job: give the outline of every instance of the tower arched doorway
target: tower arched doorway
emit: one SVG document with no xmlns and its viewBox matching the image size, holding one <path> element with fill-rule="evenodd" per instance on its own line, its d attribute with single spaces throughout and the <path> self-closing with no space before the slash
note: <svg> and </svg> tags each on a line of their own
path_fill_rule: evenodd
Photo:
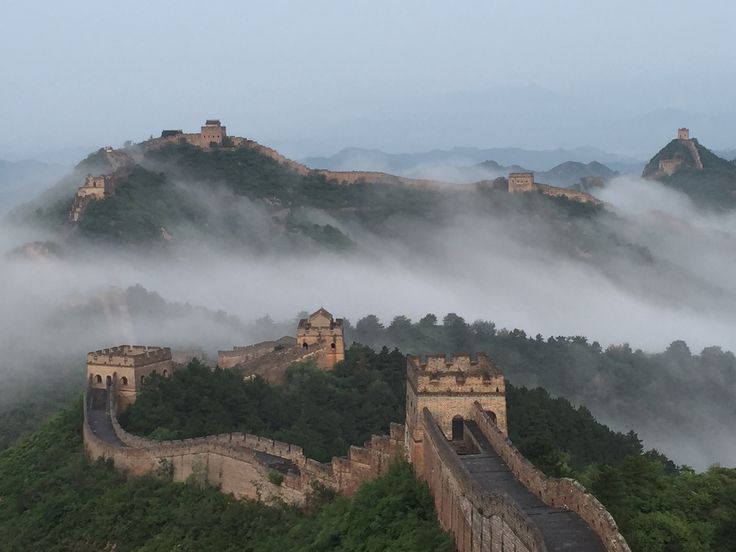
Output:
<svg viewBox="0 0 736 552">
<path fill-rule="evenodd" d="M 457 415 L 452 418 L 452 429 L 451 427 L 453 441 L 460 441 L 464 440 L 464 420 L 462 416 Z"/>
</svg>

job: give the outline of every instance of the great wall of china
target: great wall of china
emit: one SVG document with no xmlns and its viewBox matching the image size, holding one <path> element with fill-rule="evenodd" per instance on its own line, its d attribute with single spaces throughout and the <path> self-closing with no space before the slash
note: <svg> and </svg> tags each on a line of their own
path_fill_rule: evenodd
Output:
<svg viewBox="0 0 736 552">
<path fill-rule="evenodd" d="M 346 185 L 367 184 L 381 184 L 435 190 L 472 191 L 486 187 L 486 182 L 462 184 L 408 178 L 380 172 L 362 171 L 333 171 L 313 169 L 287 158 L 276 151 L 246 138 L 227 135 L 226 128 L 219 120 L 213 119 L 205 122 L 199 133 L 185 133 L 181 130 L 164 130 L 160 137 L 144 141 L 140 147 L 154 149 L 173 144 L 186 143 L 199 148 L 208 149 L 215 147 L 234 148 L 250 148 L 301 175 L 318 174 L 333 182 Z M 135 164 L 135 157 L 124 151 L 106 147 L 105 152 L 106 158 L 112 168 L 109 173 L 97 175 L 87 175 L 84 183 L 77 189 L 68 217 L 68 222 L 73 225 L 78 224 L 91 202 L 102 200 L 115 195 L 118 184 L 126 179 Z M 536 192 L 553 197 L 562 197 L 583 203 L 601 204 L 599 200 L 587 193 L 535 182 L 533 173 L 511 173 L 506 181 L 505 188 L 510 193 Z"/>
<path fill-rule="evenodd" d="M 440 525 L 452 535 L 458 552 L 630 551 L 609 512 L 575 480 L 548 478 L 521 455 L 507 437 L 505 376 L 487 355 L 458 354 L 449 359 L 442 355 L 407 358 L 406 425 L 391 424 L 388 436 L 373 436 L 363 447 L 351 446 L 346 456 L 324 464 L 308 458 L 299 446 L 239 432 L 173 441 L 156 441 L 127 432 L 118 422 L 118 413 L 135 399 L 140 385 L 152 372 L 168 377 L 176 371 L 169 348 L 122 346 L 89 353 L 88 358 L 83 431 L 85 450 L 91 459 L 110 459 L 116 467 L 133 475 L 153 474 L 174 481 L 193 481 L 214 486 L 234 496 L 268 502 L 278 500 L 302 506 L 317 484 L 349 496 L 363 483 L 383 474 L 393 462 L 404 458 L 413 465 L 416 475 L 428 483 Z M 291 350 L 322 351 L 322 370 L 334 369 L 329 354 L 345 353 L 330 345 L 342 340 L 342 327 L 326 310 L 320 309 L 300 322 Z M 273 363 L 281 349 L 263 352 L 293 342 L 284 338 L 252 347 L 239 347 L 243 367 L 261 358 Z M 310 346 L 307 335 L 315 340 Z"/>
<path fill-rule="evenodd" d="M 690 137 L 689 128 L 679 128 L 677 134 L 677 140 L 686 147 L 692 166 L 695 170 L 702 171 L 704 168 L 698 149 L 694 141 Z M 659 178 L 665 176 L 670 176 L 677 172 L 687 160 L 679 154 L 671 158 L 660 160 L 656 171 L 649 175 L 645 174 L 646 177 L 655 178 Z"/>
</svg>

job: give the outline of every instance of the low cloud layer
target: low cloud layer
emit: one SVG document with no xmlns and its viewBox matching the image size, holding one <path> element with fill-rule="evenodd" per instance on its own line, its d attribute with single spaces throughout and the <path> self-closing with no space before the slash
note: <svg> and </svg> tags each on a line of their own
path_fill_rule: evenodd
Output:
<svg viewBox="0 0 736 552">
<path fill-rule="evenodd" d="M 625 343 L 649 351 L 662 351 L 672 340 L 684 339 L 695 353 L 712 344 L 736 351 L 736 250 L 736 217 L 699 212 L 684 196 L 649 181 L 619 177 L 598 194 L 614 212 L 590 222 L 616 236 L 605 256 L 560 241 L 560 234 L 544 217 L 482 216 L 469 204 L 453 203 L 454 214 L 440 223 L 399 218 L 384 223 L 395 240 L 378 237 L 355 223 L 342 222 L 323 213 L 321 223 L 335 223 L 359 245 L 349 253 L 308 252 L 284 254 L 225 251 L 191 234 L 176 255 L 150 256 L 114 253 L 104 248 L 85 251 L 83 256 L 49 260 L 0 259 L 0 341 L 4 354 L 3 374 L 16 373 L 31 365 L 49 364 L 56 357 L 78 362 L 81 375 L 84 351 L 127 342 L 203 348 L 209 352 L 263 338 L 251 323 L 266 315 L 290 327 L 297 312 L 322 306 L 353 321 L 372 312 L 387 322 L 400 313 L 416 320 L 424 314 L 456 312 L 467 320 L 490 319 L 500 327 L 521 328 L 531 335 L 584 335 L 605 345 Z M 204 307 L 210 310 L 186 309 L 163 315 L 152 304 L 150 317 L 127 322 L 121 291 L 138 283 L 167 301 Z M 673 444 L 674 437 L 643 431 L 647 443 L 667 450 L 676 460 L 693 462 L 688 443 Z M 36 235 L 5 226 L 0 237 L 0 250 L 6 251 Z M 257 205 L 241 202 L 252 224 L 264 230 L 261 239 L 268 240 L 269 216 Z M 713 454 L 697 460 L 698 465 L 730 461 L 730 452 L 714 448 Z M 713 439 L 721 442 L 730 429 L 713 428 Z M 209 195 L 213 209 L 230 198 Z M 85 318 L 85 309 L 104 313 L 103 318 Z M 214 316 L 218 310 L 236 316 L 238 320 Z"/>
</svg>

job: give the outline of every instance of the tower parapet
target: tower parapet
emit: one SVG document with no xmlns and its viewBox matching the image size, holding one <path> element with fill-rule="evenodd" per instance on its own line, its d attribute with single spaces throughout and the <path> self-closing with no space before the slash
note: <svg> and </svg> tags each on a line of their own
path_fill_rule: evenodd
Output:
<svg viewBox="0 0 736 552">
<path fill-rule="evenodd" d="M 170 376 L 174 369 L 171 351 L 169 347 L 159 347 L 122 345 L 87 353 L 87 377 L 89 386 L 93 389 L 105 390 L 114 384 L 117 394 L 118 402 L 123 410 L 135 400 L 145 380 L 150 374 L 156 373 L 166 376 Z"/>
<path fill-rule="evenodd" d="M 305 350 L 321 349 L 323 353 L 320 358 L 320 368 L 327 370 L 333 369 L 337 362 L 343 361 L 345 357 L 343 323 L 343 319 L 335 319 L 332 314 L 321 308 L 306 318 L 299 321 L 297 332 L 297 345 Z"/>
<path fill-rule="evenodd" d="M 444 354 L 427 356 L 424 360 L 418 356 L 407 357 L 406 444 L 411 461 L 421 464 L 422 442 L 425 434 L 421 415 L 424 408 L 428 409 L 448 439 L 462 439 L 462 423 L 472 417 L 473 407 L 476 400 L 496 423 L 500 431 L 507 435 L 505 380 L 500 368 L 484 353 L 480 353 L 474 358 L 466 353 L 459 353 L 448 359 Z"/>
<path fill-rule="evenodd" d="M 690 129 L 682 127 L 684 128 L 679 128 L 677 132 L 677 138 L 680 140 L 688 140 L 690 139 L 689 134 L 689 130 Z"/>
</svg>

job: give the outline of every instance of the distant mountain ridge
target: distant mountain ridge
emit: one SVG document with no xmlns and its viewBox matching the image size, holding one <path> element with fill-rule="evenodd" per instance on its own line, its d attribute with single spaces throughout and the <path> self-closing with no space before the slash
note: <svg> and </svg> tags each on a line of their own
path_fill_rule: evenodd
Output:
<svg viewBox="0 0 736 552">
<path fill-rule="evenodd" d="M 593 180 L 602 183 L 621 174 L 596 161 L 585 163 L 570 161 L 566 161 L 547 171 L 535 172 L 535 181 L 559 187 L 580 187 L 582 183 Z M 518 165 L 504 166 L 494 161 L 486 161 L 477 165 L 489 171 L 494 172 L 503 177 L 512 172 L 527 172 L 530 170 Z"/>
<path fill-rule="evenodd" d="M 435 150 L 413 153 L 387 153 L 377 149 L 346 148 L 329 157 L 307 157 L 300 162 L 312 168 L 335 170 L 361 170 L 380 171 L 407 176 L 413 176 L 419 168 L 446 167 L 467 167 L 491 160 L 505 166 L 517 165 L 533 171 L 544 172 L 566 162 L 572 161 L 585 164 L 595 162 L 602 163 L 612 170 L 627 174 L 639 174 L 645 163 L 639 160 L 606 152 L 592 147 L 584 147 L 572 149 L 538 150 L 527 150 L 519 148 L 491 148 L 458 147 L 448 150 Z"/>
</svg>

